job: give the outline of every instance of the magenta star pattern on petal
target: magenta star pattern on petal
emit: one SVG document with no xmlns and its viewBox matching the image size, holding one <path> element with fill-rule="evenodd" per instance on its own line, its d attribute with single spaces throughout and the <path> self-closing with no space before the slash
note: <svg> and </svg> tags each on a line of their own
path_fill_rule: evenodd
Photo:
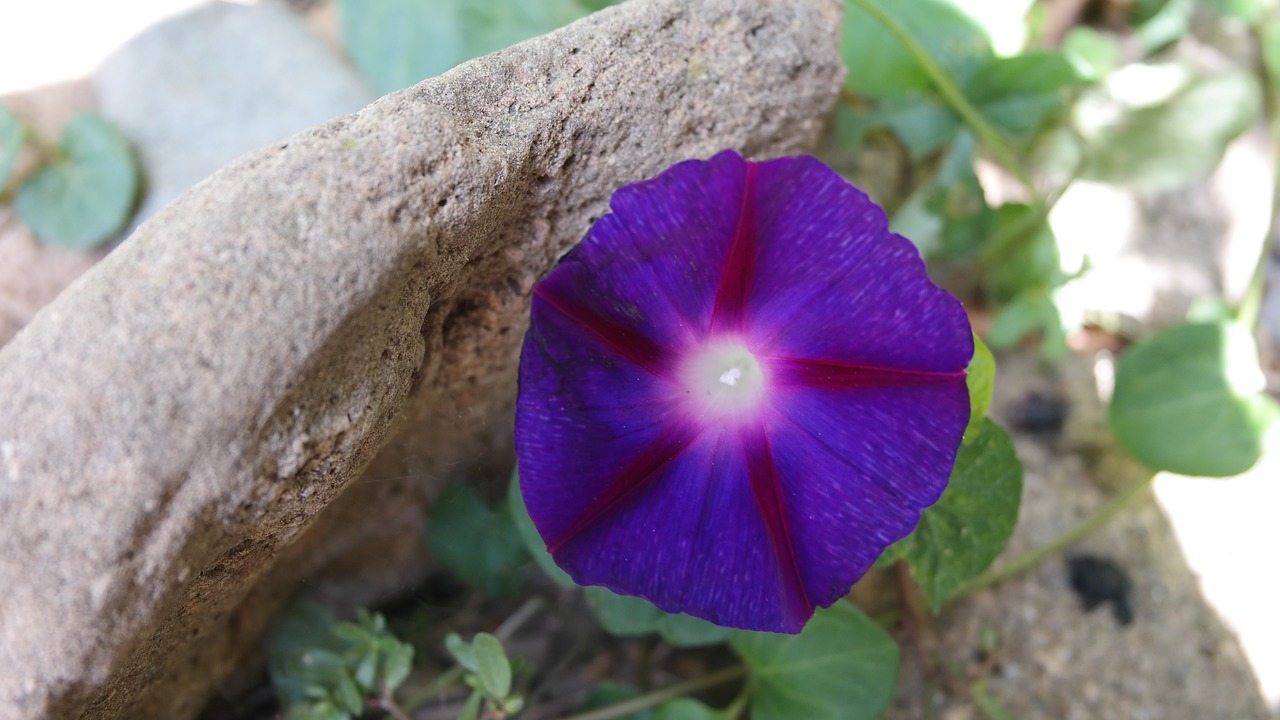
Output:
<svg viewBox="0 0 1280 720">
<path fill-rule="evenodd" d="M 531 325 L 522 350 L 516 429 L 521 488 L 531 517 L 557 563 L 580 584 L 602 586 L 729 627 L 796 633 L 820 606 L 828 606 L 847 593 L 888 545 L 912 532 L 921 514 L 944 491 L 970 411 L 964 371 L 973 351 L 970 327 L 961 304 L 930 281 L 912 243 L 890 232 L 881 208 L 819 161 L 806 156 L 755 163 L 727 150 L 710 160 L 682 162 L 650 180 L 622 187 L 612 197 L 611 210 L 534 290 Z"/>
</svg>

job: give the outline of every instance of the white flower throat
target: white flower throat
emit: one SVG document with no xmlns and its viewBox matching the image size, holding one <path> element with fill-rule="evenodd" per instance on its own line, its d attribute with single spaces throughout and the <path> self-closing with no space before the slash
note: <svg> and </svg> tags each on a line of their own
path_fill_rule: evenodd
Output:
<svg viewBox="0 0 1280 720">
<path fill-rule="evenodd" d="M 764 393 L 766 379 L 764 370 L 759 361 L 742 343 L 709 344 L 690 358 L 683 373 L 683 379 L 692 397 L 707 410 L 718 416 L 738 416 L 758 405 Z"/>
</svg>

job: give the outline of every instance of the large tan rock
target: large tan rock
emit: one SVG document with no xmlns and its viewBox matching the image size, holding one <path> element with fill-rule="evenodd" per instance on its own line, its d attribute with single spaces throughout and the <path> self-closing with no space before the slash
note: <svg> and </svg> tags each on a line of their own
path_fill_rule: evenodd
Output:
<svg viewBox="0 0 1280 720">
<path fill-rule="evenodd" d="M 734 147 L 757 158 L 802 152 L 814 139 L 840 85 L 839 0 L 634 0 L 560 31 L 474 62 L 233 163 L 169 205 L 44 310 L 0 354 L 0 717 L 190 717 L 213 688 L 258 641 L 272 614 L 299 587 L 355 602 L 379 596 L 410 581 L 422 567 L 419 535 L 426 502 L 457 461 L 509 453 L 516 362 L 531 285 L 606 209 L 611 190 L 680 160 Z"/>
</svg>

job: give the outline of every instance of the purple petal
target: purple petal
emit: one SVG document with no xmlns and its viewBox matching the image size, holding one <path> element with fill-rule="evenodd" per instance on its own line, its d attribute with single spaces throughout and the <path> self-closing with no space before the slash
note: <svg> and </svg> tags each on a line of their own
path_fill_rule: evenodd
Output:
<svg viewBox="0 0 1280 720">
<path fill-rule="evenodd" d="M 769 473 L 768 467 L 751 466 L 743 446 L 745 438 L 733 431 L 710 431 L 664 465 L 643 490 L 616 507 L 606 521 L 592 523 L 556 550 L 555 558 L 579 583 L 600 584 L 622 593 L 643 596 L 668 612 L 685 612 L 725 626 L 798 632 L 814 610 L 804 594 L 789 547 L 776 545 L 752 483 L 742 481 L 758 469 Z M 781 559 L 777 554 L 780 549 L 789 554 Z"/>
<path fill-rule="evenodd" d="M 781 357 L 823 359 L 864 366 L 950 372 L 962 371 L 972 355 L 972 336 L 962 308 L 955 299 L 928 280 L 921 257 L 909 241 L 888 232 L 884 214 L 866 195 L 816 160 L 805 157 L 759 164 L 754 202 L 757 239 L 756 273 L 746 302 L 750 323 L 750 344 L 756 353 Z"/>
<path fill-rule="evenodd" d="M 945 488 L 969 413 L 968 391 L 963 378 L 934 377 L 913 383 L 873 384 L 843 388 L 791 388 L 775 401 L 767 424 L 795 550 L 807 595 L 824 608 L 848 592 L 849 587 L 871 567 L 884 548 L 909 534 L 918 522 L 921 511 L 935 502 Z"/>
<path fill-rule="evenodd" d="M 597 220 L 586 237 L 539 286 L 539 293 L 550 293 L 578 307 L 590 308 L 607 320 L 669 349 L 706 339 L 722 269 L 736 233 L 742 201 L 746 162 L 735 153 L 722 153 L 709 161 L 690 161 L 676 165 L 655 178 L 618 189 L 611 200 L 612 212 Z"/>
</svg>

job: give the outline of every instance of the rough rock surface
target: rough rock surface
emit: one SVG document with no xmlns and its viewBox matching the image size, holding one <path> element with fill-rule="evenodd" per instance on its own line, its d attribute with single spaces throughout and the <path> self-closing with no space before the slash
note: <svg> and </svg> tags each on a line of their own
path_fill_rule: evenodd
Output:
<svg viewBox="0 0 1280 720">
<path fill-rule="evenodd" d="M 672 162 L 733 147 L 757 158 L 801 152 L 813 142 L 841 83 L 838 0 L 709 0 L 692 9 L 682 0 L 633 0 L 562 30 L 474 62 L 229 165 L 166 207 L 43 311 L 0 352 L 0 614 L 0 717 L 189 717 L 260 636 L 273 612 L 300 586 L 366 601 L 409 581 L 420 561 L 423 505 L 455 462 L 508 448 L 517 356 L 530 287 L 603 211 L 615 186 L 656 173 Z"/>
<path fill-rule="evenodd" d="M 303 19 L 285 7 L 270 3 L 251 6 L 214 1 L 148 29 L 119 50 L 94 73 L 93 84 L 103 112 L 137 148 L 147 186 L 132 227 L 150 217 L 161 207 L 242 153 L 261 148 L 313 125 L 359 109 L 377 97 L 362 77 L 307 27 Z"/>
</svg>

